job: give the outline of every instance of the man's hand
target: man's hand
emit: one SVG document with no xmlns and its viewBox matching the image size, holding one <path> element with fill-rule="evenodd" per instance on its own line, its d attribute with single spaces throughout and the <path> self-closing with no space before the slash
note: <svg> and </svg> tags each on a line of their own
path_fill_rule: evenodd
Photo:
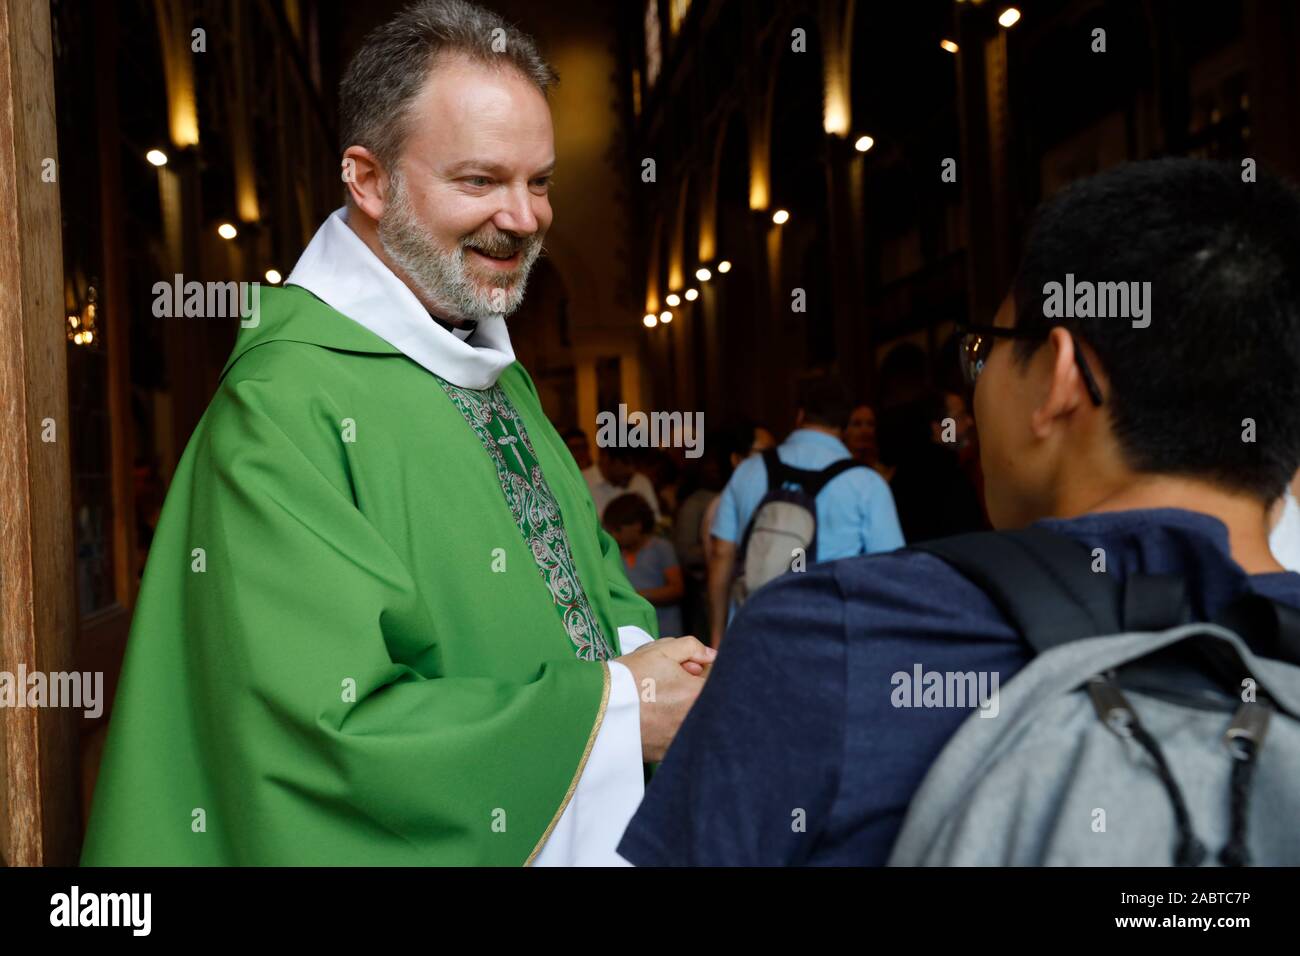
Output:
<svg viewBox="0 0 1300 956">
<path fill-rule="evenodd" d="M 686 715 L 703 686 L 707 670 L 717 653 L 691 636 L 664 638 L 648 643 L 630 654 L 617 658 L 617 662 L 627 667 L 634 678 L 640 700 L 640 715 L 643 758 L 644 762 L 655 762 L 662 759 Z"/>
</svg>

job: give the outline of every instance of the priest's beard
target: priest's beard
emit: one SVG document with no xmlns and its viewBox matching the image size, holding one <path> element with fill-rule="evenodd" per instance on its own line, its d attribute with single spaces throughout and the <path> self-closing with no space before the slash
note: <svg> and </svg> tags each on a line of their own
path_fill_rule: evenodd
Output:
<svg viewBox="0 0 1300 956">
<path fill-rule="evenodd" d="M 504 233 L 491 226 L 463 238 L 454 250 L 443 249 L 431 238 L 412 207 L 399 171 L 395 170 L 390 179 L 390 196 L 378 224 L 378 236 L 382 247 L 393 262 L 400 267 L 424 299 L 446 318 L 480 321 L 495 316 L 509 316 L 521 303 L 530 271 L 542 249 L 542 236 L 539 232 L 522 238 Z M 522 250 L 521 262 L 512 272 L 504 273 L 477 269 L 466 255 L 469 248 L 500 257 Z"/>
</svg>

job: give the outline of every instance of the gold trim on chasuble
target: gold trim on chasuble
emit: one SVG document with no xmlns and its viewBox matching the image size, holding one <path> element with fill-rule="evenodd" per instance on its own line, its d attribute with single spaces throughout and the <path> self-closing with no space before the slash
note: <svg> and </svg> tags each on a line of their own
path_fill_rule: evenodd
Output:
<svg viewBox="0 0 1300 956">
<path fill-rule="evenodd" d="M 571 800 L 590 754 L 606 713 L 611 686 L 611 676 L 609 664 L 602 662 L 603 682 L 602 695 L 598 711 L 582 755 L 566 792 L 552 819 L 523 865 L 530 867 L 545 844 Z"/>
</svg>

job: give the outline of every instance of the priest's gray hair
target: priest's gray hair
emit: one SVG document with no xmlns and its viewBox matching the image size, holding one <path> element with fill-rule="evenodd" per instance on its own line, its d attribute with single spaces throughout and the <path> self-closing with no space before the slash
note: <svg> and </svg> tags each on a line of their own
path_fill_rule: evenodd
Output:
<svg viewBox="0 0 1300 956">
<path fill-rule="evenodd" d="M 357 144 L 371 150 L 387 170 L 393 170 L 405 139 L 409 106 L 440 58 L 457 54 L 487 65 L 516 69 L 545 95 L 559 78 L 542 56 L 532 38 L 494 12 L 466 0 L 419 0 L 370 32 L 348 66 L 341 81 L 339 95 L 341 150 Z"/>
</svg>

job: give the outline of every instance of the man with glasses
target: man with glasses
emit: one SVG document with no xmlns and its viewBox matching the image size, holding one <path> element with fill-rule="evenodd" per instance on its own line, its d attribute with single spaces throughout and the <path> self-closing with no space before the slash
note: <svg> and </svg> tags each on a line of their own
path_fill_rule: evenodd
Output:
<svg viewBox="0 0 1300 956">
<path fill-rule="evenodd" d="M 1182 575 L 1196 619 L 1206 620 L 1249 591 L 1300 609 L 1300 575 L 1284 572 L 1268 548 L 1268 511 L 1300 462 L 1300 197 L 1264 174 L 1247 184 L 1235 165 L 1169 158 L 1125 165 L 1076 183 L 1040 208 L 1012 290 L 990 323 L 968 326 L 961 355 L 974 396 L 989 519 L 1000 531 L 1036 524 L 1082 543 L 1118 582 L 1134 573 Z M 885 862 L 918 784 L 971 708 L 896 706 L 891 676 L 920 666 L 927 672 L 992 674 L 1005 686 L 1033 653 L 985 592 L 940 558 L 916 549 L 833 562 L 783 577 L 755 596 L 737 615 L 708 684 L 685 722 L 618 848 L 634 864 L 879 864 Z M 1070 275 L 1092 282 L 1150 282 L 1149 324 L 1139 328 L 1121 318 L 1046 318 L 1044 288 Z"/>
</svg>

